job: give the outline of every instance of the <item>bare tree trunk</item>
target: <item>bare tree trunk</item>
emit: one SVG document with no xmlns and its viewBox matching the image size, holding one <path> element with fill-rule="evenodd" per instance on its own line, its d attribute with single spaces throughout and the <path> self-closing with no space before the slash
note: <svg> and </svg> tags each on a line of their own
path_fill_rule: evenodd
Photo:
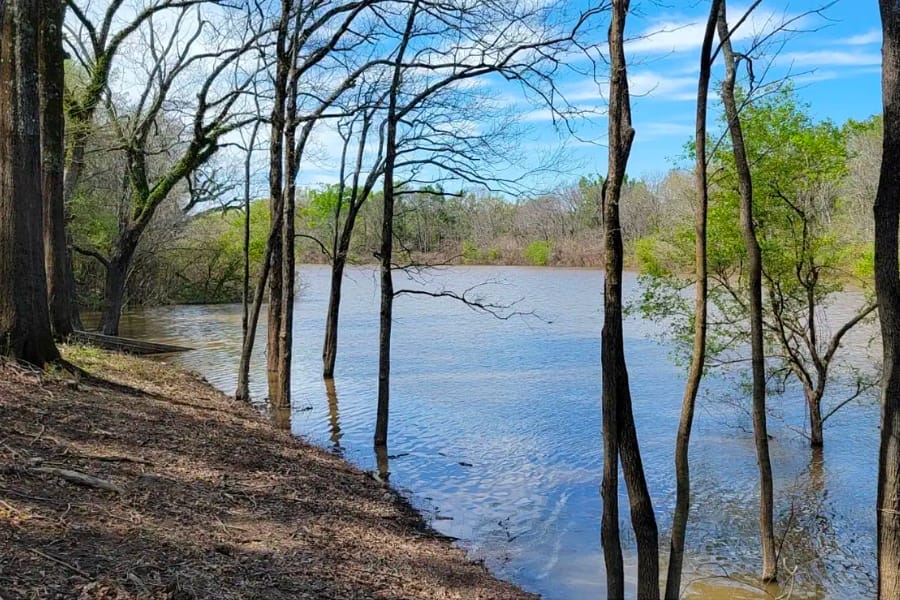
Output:
<svg viewBox="0 0 900 600">
<path fill-rule="evenodd" d="M 0 354 L 35 365 L 42 365 L 60 358 L 52 337 L 47 300 L 47 287 L 42 238 L 41 147 L 40 108 L 38 70 L 40 6 L 38 0 L 0 0 Z"/>
<path fill-rule="evenodd" d="M 707 323 L 707 294 L 708 286 L 707 263 L 707 232 L 708 188 L 706 144 L 708 96 L 712 58 L 712 47 L 721 0 L 712 0 L 711 7 L 701 50 L 695 125 L 695 179 L 697 202 L 695 217 L 695 285 L 694 334 L 692 357 L 684 393 L 675 449 L 676 498 L 674 510 L 665 593 L 666 600 L 676 600 L 680 597 L 686 532 L 691 500 L 690 489 L 689 446 L 697 394 L 702 379 L 705 362 Z"/>
<path fill-rule="evenodd" d="M 278 373 L 281 346 L 280 342 L 283 296 L 283 261 L 282 222 L 284 209 L 283 200 L 283 159 L 285 123 L 285 107 L 287 92 L 287 80 L 290 67 L 286 41 L 290 22 L 291 4 L 288 0 L 283 0 L 281 19 L 276 46 L 277 60 L 273 107 L 271 115 L 269 162 L 270 221 L 272 228 L 270 238 L 271 246 L 269 254 L 269 298 L 267 320 L 267 369 L 268 391 L 270 400 L 276 399 L 280 389 Z"/>
<path fill-rule="evenodd" d="M 376 449 L 383 449 L 387 447 L 388 429 L 390 384 L 390 360 L 392 313 L 394 294 L 392 274 L 393 220 L 394 204 L 394 171 L 397 155 L 397 127 L 398 123 L 397 102 L 400 91 L 403 59 L 405 51 L 413 32 L 419 0 L 414 0 L 412 4 L 402 39 L 399 44 L 393 71 L 386 118 L 385 158 L 383 176 L 383 200 L 382 233 L 380 256 L 381 301 L 380 306 L 378 397 L 374 443 Z"/>
<path fill-rule="evenodd" d="M 250 261 L 249 252 L 251 237 L 251 181 L 250 183 L 253 151 L 255 145 L 261 121 L 257 120 L 254 124 L 246 152 L 244 163 L 244 201 L 243 254 L 242 301 L 242 348 L 246 347 L 249 332 L 250 292 Z M 236 393 L 236 398 L 246 400 L 250 397 L 247 391 L 247 397 L 243 398 Z M 239 393 L 242 387 L 238 385 Z M 242 380 L 239 374 L 238 381 Z"/>
<path fill-rule="evenodd" d="M 63 193 L 65 141 L 63 103 L 64 73 L 64 53 L 62 45 L 62 32 L 64 4 L 52 1 L 44 2 L 41 21 L 40 82 L 41 126 L 41 147 L 44 242 L 49 307 L 52 331 L 57 338 L 64 339 L 73 333 L 77 319 L 75 282 L 68 248 L 66 232 L 66 214 Z"/>
<path fill-rule="evenodd" d="M 759 526 L 762 558 L 762 568 L 761 579 L 765 582 L 777 581 L 777 558 L 775 548 L 773 517 L 774 508 L 772 474 L 768 443 L 765 378 L 765 355 L 763 335 L 762 268 L 761 250 L 756 235 L 753 214 L 753 195 L 751 174 L 743 138 L 743 133 L 735 97 L 736 63 L 730 40 L 724 1 L 718 18 L 718 32 L 721 40 L 726 73 L 722 86 L 722 96 L 737 169 L 740 200 L 740 214 L 741 228 L 748 256 L 752 384 L 752 413 L 760 482 Z"/>
<path fill-rule="evenodd" d="M 634 135 L 631 119 L 630 101 L 624 45 L 625 22 L 629 6 L 629 0 L 613 0 L 612 17 L 609 29 L 610 75 L 609 110 L 609 172 L 603 188 L 606 260 L 604 319 L 601 344 L 604 433 L 604 448 L 611 446 L 609 438 L 615 435 L 630 503 L 632 525 L 637 543 L 638 559 L 638 598 L 652 600 L 659 597 L 659 571 L 658 532 L 651 499 L 646 484 L 633 417 L 622 329 L 622 292 L 623 246 L 619 212 L 621 192 Z M 618 509 L 609 505 L 617 502 L 611 477 L 616 471 L 608 465 L 616 457 L 611 448 L 612 456 L 605 456 L 603 491 L 605 524 L 602 528 L 604 547 L 611 555 L 607 560 L 608 597 L 622 597 L 623 579 L 618 541 L 618 523 L 608 523 L 607 510 L 617 515 Z"/>
<path fill-rule="evenodd" d="M 277 231 L 281 228 L 280 219 L 273 224 L 267 243 L 265 256 L 262 265 L 262 269 L 257 284 L 253 303 L 248 316 L 247 332 L 243 339 L 242 350 L 239 363 L 237 386 L 234 398 L 248 403 L 251 398 L 249 390 L 249 375 L 250 363 L 254 346 L 259 317 L 264 299 L 266 286 L 271 263 L 271 256 Z"/>
<path fill-rule="evenodd" d="M 900 275 L 898 271 L 898 225 L 900 221 L 900 170 L 896 167 L 900 161 L 900 5 L 892 0 L 880 0 L 883 40 L 882 90 L 883 94 L 883 158 L 874 208 L 875 224 L 875 283 L 883 345 L 883 367 L 881 399 L 881 434 L 877 502 L 878 597 L 883 600 L 900 597 Z"/>
<path fill-rule="evenodd" d="M 814 390 L 809 389 L 805 391 L 808 408 L 810 427 L 810 445 L 814 448 L 821 448 L 824 444 L 824 435 L 823 431 L 824 423 L 821 408 L 822 394 Z"/>
<path fill-rule="evenodd" d="M 345 254 L 339 253 L 333 257 L 331 283 L 323 349 L 323 376 L 327 379 L 333 379 L 337 353 L 338 327 L 343 276 L 346 261 Z"/>
</svg>

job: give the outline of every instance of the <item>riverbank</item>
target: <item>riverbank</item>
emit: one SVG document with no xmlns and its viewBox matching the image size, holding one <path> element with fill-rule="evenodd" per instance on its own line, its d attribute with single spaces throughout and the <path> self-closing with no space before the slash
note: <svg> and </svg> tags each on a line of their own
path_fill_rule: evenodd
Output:
<svg viewBox="0 0 900 600">
<path fill-rule="evenodd" d="M 469 562 L 462 551 L 431 530 L 407 502 L 375 479 L 332 454 L 310 446 L 271 426 L 250 407 L 232 401 L 198 377 L 162 363 L 80 347 L 63 348 L 67 359 L 109 384 L 73 380 L 67 372 L 39 373 L 0 363 L 0 560 L 0 598 L 139 599 L 244 598 L 399 599 L 523 599 L 536 597 L 492 577 L 481 564 Z"/>
</svg>

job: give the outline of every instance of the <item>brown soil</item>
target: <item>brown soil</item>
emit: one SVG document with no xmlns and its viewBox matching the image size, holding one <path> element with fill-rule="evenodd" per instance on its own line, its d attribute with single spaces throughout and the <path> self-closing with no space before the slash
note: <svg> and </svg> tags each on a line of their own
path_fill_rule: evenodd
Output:
<svg viewBox="0 0 900 600">
<path fill-rule="evenodd" d="M 482 565 L 467 561 L 463 552 L 435 534 L 402 498 L 364 472 L 273 427 L 249 407 L 235 403 L 197 377 L 157 362 L 71 346 L 64 353 L 74 364 L 117 385 L 72 380 L 66 373 L 38 373 L 0 363 L 0 598 L 155 599 L 230 598 L 405 599 L 524 599 L 535 597 L 492 577 Z M 85 474 L 98 479 L 90 485 L 74 481 Z"/>
</svg>

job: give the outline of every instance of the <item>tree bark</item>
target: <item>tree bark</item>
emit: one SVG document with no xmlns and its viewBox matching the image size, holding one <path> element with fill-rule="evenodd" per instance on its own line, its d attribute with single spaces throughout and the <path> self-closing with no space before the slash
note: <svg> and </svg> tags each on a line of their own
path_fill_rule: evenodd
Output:
<svg viewBox="0 0 900 600">
<path fill-rule="evenodd" d="M 250 363 L 254 346 L 259 317 L 264 299 L 269 272 L 276 233 L 281 229 L 280 218 L 272 227 L 267 243 L 265 255 L 256 288 L 253 303 L 248 315 L 247 334 L 244 336 L 239 364 L 237 384 L 235 395 L 235 399 L 247 402 L 251 400 L 249 389 L 249 375 Z"/>
<path fill-rule="evenodd" d="M 821 448 L 824 444 L 824 437 L 823 428 L 824 424 L 821 407 L 822 395 L 813 390 L 806 390 L 805 394 L 807 402 L 810 427 L 810 445 L 814 448 Z"/>
<path fill-rule="evenodd" d="M 64 54 L 62 42 L 62 29 L 65 4 L 54 0 L 48 0 L 44 2 L 41 21 L 40 82 L 41 128 L 41 147 L 44 243 L 49 307 L 52 331 L 58 339 L 65 339 L 76 330 L 77 314 L 77 300 L 71 260 L 69 253 L 66 232 L 66 214 L 63 193 L 65 146 L 63 102 L 64 74 Z"/>
<path fill-rule="evenodd" d="M 601 531 L 607 568 L 607 595 L 611 598 L 622 598 L 624 591 L 624 576 L 622 570 L 618 531 L 618 511 L 615 478 L 617 474 L 616 453 L 621 461 L 630 503 L 632 525 L 637 543 L 638 561 L 637 585 L 639 598 L 651 600 L 659 598 L 658 530 L 644 474 L 634 422 L 624 347 L 622 324 L 622 292 L 623 246 L 619 210 L 622 186 L 634 136 L 632 125 L 626 61 L 624 51 L 624 28 L 629 5 L 629 0 L 613 0 L 609 35 L 610 75 L 609 110 L 609 171 L 603 189 L 606 261 L 604 320 L 601 342 L 603 431 L 605 452 L 602 491 L 604 506 Z"/>
<path fill-rule="evenodd" d="M 5 0 L 0 7 L 0 354 L 35 365 L 42 365 L 59 359 L 50 326 L 42 237 L 42 221 L 40 107 L 38 73 L 40 6 L 38 0 Z"/>
<path fill-rule="evenodd" d="M 277 35 L 276 47 L 277 59 L 273 106 L 270 118 L 271 125 L 270 130 L 269 165 L 270 222 L 272 227 L 270 238 L 271 247 L 269 254 L 269 299 L 267 317 L 267 378 L 270 401 L 280 393 L 278 370 L 280 363 L 280 339 L 283 297 L 283 258 L 282 223 L 284 207 L 283 202 L 283 159 L 285 124 L 285 107 L 287 96 L 288 74 L 291 68 L 287 46 L 288 29 L 290 25 L 291 3 L 286 0 L 282 1 L 282 12 Z"/>
<path fill-rule="evenodd" d="M 900 5 L 894 0 L 880 0 L 883 40 L 882 92 L 883 96 L 883 157 L 874 207 L 875 225 L 875 284 L 883 346 L 883 368 L 881 398 L 881 426 L 877 502 L 878 598 L 885 600 L 900 597 L 900 275 L 898 271 L 898 225 L 900 221 L 900 171 L 896 168 L 900 160 Z"/>
<path fill-rule="evenodd" d="M 705 365 L 707 322 L 707 294 L 708 286 L 707 263 L 707 229 L 708 193 L 706 144 L 708 96 L 712 57 L 712 47 L 721 0 L 712 0 L 711 6 L 701 50 L 695 128 L 695 181 L 697 200 L 695 219 L 695 285 L 694 336 L 691 362 L 684 393 L 675 450 L 676 500 L 674 510 L 665 593 L 666 600 L 676 600 L 680 597 L 686 532 L 691 502 L 690 487 L 689 447 L 696 401 Z"/>
<path fill-rule="evenodd" d="M 722 86 L 722 96 L 737 169 L 740 201 L 740 224 L 748 256 L 749 288 L 749 314 L 751 334 L 752 412 L 760 482 L 759 526 L 762 558 L 762 582 L 777 581 L 777 558 L 775 548 L 773 517 L 774 508 L 772 474 L 768 443 L 765 380 L 765 355 L 763 335 L 762 274 L 762 257 L 754 225 L 752 179 L 744 143 L 743 133 L 735 97 L 736 63 L 730 40 L 724 0 L 718 18 L 718 29 L 726 71 Z"/>
<path fill-rule="evenodd" d="M 382 233 L 380 252 L 380 281 L 381 285 L 380 312 L 379 347 L 378 397 L 374 443 L 376 449 L 385 449 L 387 445 L 389 412 L 391 331 L 394 294 L 392 275 L 393 220 L 394 204 L 394 171 L 397 155 L 398 98 L 402 81 L 402 65 L 405 51 L 413 32 L 419 0 L 414 0 L 412 4 L 402 39 L 398 47 L 393 72 L 386 116 L 385 157 L 383 177 L 383 200 Z"/>
<path fill-rule="evenodd" d="M 334 256 L 332 266 L 331 282 L 323 348 L 323 376 L 327 379 L 333 378 L 336 363 L 338 334 L 338 327 L 343 276 L 346 262 L 345 254 L 339 253 Z"/>
<path fill-rule="evenodd" d="M 254 124 L 246 152 L 244 163 L 244 212 L 243 243 L 242 304 L 242 353 L 235 399 L 249 401 L 248 381 L 249 377 L 249 362 L 244 363 L 244 350 L 248 345 L 248 337 L 255 334 L 259 307 L 254 305 L 256 312 L 252 333 L 250 329 L 251 290 L 250 285 L 250 258 L 249 253 L 251 237 L 251 181 L 250 183 L 253 150 L 255 145 L 261 121 L 257 120 Z M 249 347 L 248 358 L 252 350 L 252 342 Z"/>
<path fill-rule="evenodd" d="M 116 246 L 111 257 L 105 264 L 106 272 L 104 292 L 104 299 L 99 328 L 104 335 L 118 335 L 121 314 L 125 301 L 125 297 L 131 263 L 137 249 L 138 243 L 146 224 L 132 226 L 126 225 L 116 240 Z"/>
</svg>

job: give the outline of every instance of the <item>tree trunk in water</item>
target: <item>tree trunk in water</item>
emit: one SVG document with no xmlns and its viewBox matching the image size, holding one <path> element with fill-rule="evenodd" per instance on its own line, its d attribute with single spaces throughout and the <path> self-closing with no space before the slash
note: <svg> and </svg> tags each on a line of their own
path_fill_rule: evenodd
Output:
<svg viewBox="0 0 900 600">
<path fill-rule="evenodd" d="M 57 338 L 64 339 L 74 332 L 77 319 L 77 303 L 74 278 L 68 248 L 66 232 L 66 214 L 63 193 L 65 143 L 63 105 L 64 71 L 64 53 L 62 45 L 63 4 L 53 1 L 44 3 L 41 21 L 40 84 L 41 121 L 41 147 L 44 245 L 49 307 L 52 331 Z"/>
<path fill-rule="evenodd" d="M 270 121 L 269 164 L 269 203 L 271 229 L 269 239 L 270 244 L 268 261 L 269 277 L 269 298 L 267 320 L 267 387 L 270 401 L 279 401 L 280 388 L 278 374 L 280 359 L 280 342 L 283 295 L 283 260 L 282 223 L 284 208 L 283 187 L 284 173 L 283 168 L 284 162 L 285 107 L 287 97 L 288 75 L 292 67 L 287 41 L 291 19 L 291 4 L 286 0 L 281 2 L 281 13 L 276 42 L 276 75 L 274 85 L 274 98 Z"/>
<path fill-rule="evenodd" d="M 118 254 L 107 264 L 104 293 L 104 300 L 99 329 L 104 335 L 118 335 L 121 313 L 124 303 L 124 299 L 127 282 L 127 274 L 129 259 L 127 260 Z"/>
<path fill-rule="evenodd" d="M 410 10 L 404 33 L 399 45 L 393 71 L 386 118 L 385 156 L 383 174 L 383 205 L 380 268 L 381 297 L 380 310 L 378 397 L 374 443 L 377 455 L 380 452 L 386 456 L 388 433 L 390 383 L 390 360 L 392 313 L 394 294 L 392 275 L 393 218 L 394 206 L 394 170 L 397 154 L 397 102 L 402 79 L 402 64 L 405 51 L 413 32 L 419 0 L 414 0 Z"/>
<path fill-rule="evenodd" d="M 333 379 L 336 361 L 341 292 L 345 262 L 345 255 L 339 252 L 334 258 L 332 266 L 331 283 L 323 349 L 323 376 L 327 379 Z"/>
<path fill-rule="evenodd" d="M 823 424 L 824 426 L 821 408 L 821 395 L 813 390 L 807 390 L 805 393 L 807 401 L 810 425 L 810 443 L 813 448 L 820 448 L 824 446 Z"/>
<path fill-rule="evenodd" d="M 37 0 L 8 0 L 0 3 L 0 355 L 40 366 L 60 358 L 52 337 L 47 300 L 47 287 L 42 238 L 41 147 L 39 112 L 38 58 L 39 51 L 38 26 L 41 11 Z"/>
<path fill-rule="evenodd" d="M 267 366 L 268 393 L 270 399 L 277 396 L 280 392 L 278 370 L 280 363 L 280 342 L 283 296 L 283 255 L 282 232 L 279 224 L 279 231 L 273 231 L 273 245 L 269 261 L 269 292 L 267 318 L 267 346 L 266 350 Z M 270 213 L 272 222 L 281 221 L 281 212 L 284 206 L 280 200 L 281 194 L 279 190 L 278 199 L 272 198 Z M 277 210 L 279 216 L 274 215 Z"/>
<path fill-rule="evenodd" d="M 772 475 L 767 433 L 765 355 L 763 336 L 762 271 L 762 260 L 760 247 L 756 235 L 753 214 L 753 198 L 751 174 L 744 144 L 742 128 L 735 97 L 736 63 L 730 41 L 724 1 L 717 22 L 726 70 L 722 86 L 722 96 L 737 169 L 740 200 L 740 217 L 742 234 L 748 255 L 751 345 L 752 391 L 752 416 L 759 471 L 760 485 L 759 525 L 762 559 L 761 581 L 770 582 L 777 580 L 777 558 L 775 548 L 773 517 L 774 508 Z"/>
<path fill-rule="evenodd" d="M 689 447 L 697 394 L 702 379 L 705 362 L 707 322 L 707 223 L 708 193 L 706 145 L 708 92 L 711 72 L 712 47 L 721 0 L 713 0 L 701 49 L 696 115 L 695 144 L 696 159 L 695 166 L 695 179 L 697 202 L 695 221 L 695 280 L 694 335 L 692 357 L 684 393 L 675 450 L 676 500 L 674 510 L 665 593 L 666 600 L 677 600 L 680 596 L 686 531 L 691 502 L 690 491 Z"/>
<path fill-rule="evenodd" d="M 266 286 L 270 268 L 270 261 L 274 243 L 276 227 L 280 231 L 280 220 L 275 223 L 268 239 L 262 268 L 256 288 L 253 303 L 248 315 L 247 332 L 244 337 L 239 365 L 237 386 L 234 398 L 248 403 L 251 398 L 249 390 L 249 376 L 250 362 L 254 346 L 259 317 L 264 298 Z"/>
<path fill-rule="evenodd" d="M 883 345 L 883 374 L 881 396 L 881 431 L 877 502 L 878 597 L 883 600 L 900 597 L 900 275 L 898 271 L 898 225 L 900 221 L 900 171 L 896 168 L 900 160 L 900 5 L 892 0 L 880 0 L 883 40 L 882 90 L 883 94 L 883 158 L 874 208 L 875 224 L 875 283 Z"/>
<path fill-rule="evenodd" d="M 637 589 L 639 598 L 651 600 L 659 598 L 659 565 L 657 525 L 644 474 L 633 416 L 622 329 L 622 289 L 623 247 L 619 214 L 621 191 L 634 134 L 632 126 L 624 44 L 625 22 L 629 6 L 629 0 L 613 0 L 609 37 L 610 64 L 609 121 L 609 171 L 603 189 L 606 261 L 604 316 L 601 344 L 603 429 L 605 454 L 602 493 L 604 502 L 603 519 L 601 530 L 607 567 L 607 595 L 611 598 L 621 598 L 625 592 L 618 535 L 618 511 L 615 484 L 617 453 L 621 462 L 630 502 L 632 525 L 637 543 L 638 559 Z"/>
</svg>

